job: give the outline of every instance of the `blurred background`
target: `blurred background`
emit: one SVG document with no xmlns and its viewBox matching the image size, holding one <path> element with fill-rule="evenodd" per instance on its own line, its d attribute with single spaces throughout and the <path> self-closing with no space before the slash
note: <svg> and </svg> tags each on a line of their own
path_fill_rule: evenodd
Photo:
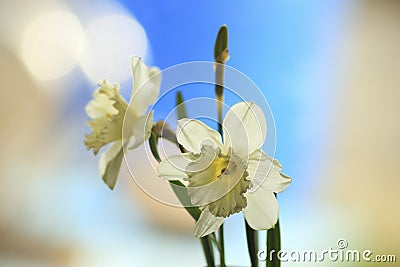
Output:
<svg viewBox="0 0 400 267">
<path fill-rule="evenodd" d="M 376 254 L 400 254 L 400 215 L 398 207 L 400 179 L 400 126 L 398 117 L 400 110 L 400 1 L 361 1 L 331 0 L 223 2 L 203 1 L 201 5 L 186 1 L 64 0 L 10 1 L 0 0 L 0 7 L 0 102 L 1 129 L 0 138 L 0 267 L 62 266 L 85 267 L 111 266 L 115 267 L 136 266 L 204 266 L 205 262 L 199 242 L 192 235 L 193 223 L 184 210 L 161 204 L 141 191 L 124 168 L 114 192 L 109 190 L 97 174 L 97 159 L 83 147 L 84 134 L 90 133 L 84 108 L 100 79 L 106 78 L 112 83 L 121 83 L 123 94 L 129 95 L 132 84 L 129 61 L 131 55 L 140 55 L 147 64 L 163 68 L 193 60 L 213 60 L 213 45 L 217 31 L 223 23 L 229 26 L 230 65 L 248 75 L 262 90 L 271 107 L 276 123 L 276 158 L 283 164 L 285 173 L 294 178 L 292 185 L 279 196 L 283 248 L 287 250 L 315 249 L 319 251 L 335 246 L 339 238 L 345 238 L 352 249 L 371 249 Z M 226 221 L 226 258 L 229 265 L 249 265 L 242 215 L 234 215 Z M 286 263 L 282 266 L 315 266 L 316 263 Z M 367 266 L 397 266 L 396 263 L 371 263 Z M 351 263 L 330 263 L 336 266 L 365 266 Z M 139 160 L 143 151 L 139 150 L 132 157 Z M 190 90 L 184 97 L 191 98 Z"/>
</svg>

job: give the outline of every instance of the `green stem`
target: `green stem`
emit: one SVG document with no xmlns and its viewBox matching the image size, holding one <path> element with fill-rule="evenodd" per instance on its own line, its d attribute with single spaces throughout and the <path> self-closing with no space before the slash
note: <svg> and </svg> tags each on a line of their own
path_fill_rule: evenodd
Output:
<svg viewBox="0 0 400 267">
<path fill-rule="evenodd" d="M 281 248 L 280 227 L 279 220 L 278 220 L 274 228 L 267 230 L 267 245 L 266 266 L 269 267 L 280 267 L 281 265 L 280 261 L 277 257 L 277 255 Z M 271 253 L 271 251 L 273 251 L 272 256 L 272 258 L 270 257 Z"/>
<path fill-rule="evenodd" d="M 207 236 L 200 238 L 204 253 L 206 258 L 207 264 L 208 267 L 215 267 L 214 255 L 213 250 L 212 244 L 210 238 Z"/>
<path fill-rule="evenodd" d="M 178 180 L 174 180 L 170 181 L 170 185 L 188 212 L 193 218 L 196 222 L 197 221 L 201 213 L 200 209 L 197 207 L 187 207 L 184 202 L 188 201 L 183 197 L 187 195 L 182 194 L 182 189 L 186 189 L 184 185 Z M 205 236 L 200 239 L 205 257 L 206 257 L 207 265 L 209 267 L 215 267 L 215 263 L 212 242 L 210 236 Z M 155 159 L 159 162 L 161 162 L 161 159 L 159 155 L 157 143 L 158 143 L 158 139 L 153 132 L 150 137 L 149 142 L 150 149 Z"/>
<path fill-rule="evenodd" d="M 223 128 L 222 121 L 223 121 L 222 114 L 223 116 L 222 112 L 224 99 L 223 90 L 223 86 L 217 84 L 215 85 L 216 101 L 217 110 L 218 122 L 218 131 L 221 135 L 222 137 L 223 132 Z M 218 64 L 218 72 L 216 72 L 216 82 L 223 82 L 224 68 L 224 66 L 220 64 Z M 222 76 L 222 78 L 220 77 L 217 76 Z"/>
<path fill-rule="evenodd" d="M 222 117 L 222 113 L 223 93 L 223 86 L 216 84 L 215 90 L 216 92 L 217 105 L 218 121 L 218 131 L 223 137 Z M 220 265 L 221 267 L 225 267 L 226 266 L 225 262 L 225 258 L 224 237 L 224 224 L 221 224 L 221 225 L 218 231 L 219 235 L 220 251 Z M 223 82 L 223 75 L 224 71 L 220 72 L 216 71 L 216 80 L 221 82 L 222 80 Z M 219 67 L 223 67 L 223 65 Z M 222 77 L 218 76 L 222 75 Z"/>
<path fill-rule="evenodd" d="M 217 106 L 218 114 L 218 131 L 223 137 L 222 117 L 222 111 L 223 91 L 223 87 L 221 86 L 216 85 Z M 222 267 L 226 267 L 225 261 L 225 257 L 224 236 L 224 224 L 221 224 L 221 225 L 218 231 L 219 236 L 220 250 L 220 266 Z"/>
<path fill-rule="evenodd" d="M 224 240 L 224 227 L 222 223 L 218 231 L 219 235 L 220 255 L 220 267 L 226 267 L 225 260 Z"/>
<path fill-rule="evenodd" d="M 257 256 L 258 246 L 258 232 L 251 228 L 249 224 L 245 221 L 246 235 L 248 247 L 248 250 L 252 267 L 258 267 L 258 260 Z"/>
</svg>

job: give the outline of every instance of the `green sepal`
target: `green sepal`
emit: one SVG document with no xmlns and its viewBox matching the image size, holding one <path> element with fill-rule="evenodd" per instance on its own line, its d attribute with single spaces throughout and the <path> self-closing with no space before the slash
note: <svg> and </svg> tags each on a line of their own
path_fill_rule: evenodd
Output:
<svg viewBox="0 0 400 267">
<path fill-rule="evenodd" d="M 159 155 L 157 145 L 158 147 L 158 139 L 154 133 L 152 131 L 149 140 L 149 145 L 152 153 L 155 159 L 159 162 L 161 162 L 161 159 Z"/>
</svg>

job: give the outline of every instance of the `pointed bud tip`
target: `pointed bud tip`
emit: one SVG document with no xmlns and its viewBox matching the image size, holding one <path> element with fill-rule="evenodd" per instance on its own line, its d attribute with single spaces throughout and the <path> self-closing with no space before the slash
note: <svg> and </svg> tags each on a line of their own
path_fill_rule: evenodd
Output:
<svg viewBox="0 0 400 267">
<path fill-rule="evenodd" d="M 226 62 L 221 62 L 221 58 L 225 59 L 225 61 L 229 58 L 225 55 L 221 57 L 221 54 L 227 54 L 228 50 L 228 29 L 226 25 L 225 24 L 220 27 L 216 40 L 214 48 L 214 58 L 217 62 L 224 63 Z"/>
</svg>

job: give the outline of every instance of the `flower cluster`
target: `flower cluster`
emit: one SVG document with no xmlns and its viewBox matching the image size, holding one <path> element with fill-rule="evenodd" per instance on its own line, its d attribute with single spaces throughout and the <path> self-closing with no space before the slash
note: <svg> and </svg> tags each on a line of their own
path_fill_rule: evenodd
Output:
<svg viewBox="0 0 400 267">
<path fill-rule="evenodd" d="M 232 105 L 223 118 L 225 63 L 229 59 L 228 36 L 228 29 L 226 25 L 221 25 L 214 45 L 214 61 L 210 66 L 214 66 L 215 78 L 215 100 L 217 112 L 218 132 L 209 127 L 202 121 L 188 117 L 185 102 L 179 90 L 176 96 L 176 112 L 178 119 L 176 131 L 162 119 L 154 123 L 153 116 L 154 110 L 148 111 L 150 105 L 153 108 L 159 94 L 161 83 L 161 71 L 155 67 L 148 67 L 137 57 L 132 57 L 131 62 L 133 77 L 133 87 L 129 103 L 121 96 L 119 85 L 111 85 L 105 80 L 99 82 L 99 88 L 93 93 L 93 98 L 86 107 L 86 112 L 90 119 L 88 124 L 92 132 L 86 136 L 85 146 L 96 155 L 107 146 L 99 161 L 99 172 L 106 185 L 114 189 L 125 153 L 144 144 L 147 140 L 152 154 L 158 163 L 157 172 L 159 177 L 170 184 L 178 199 L 195 221 L 194 235 L 200 239 L 208 267 L 215 267 L 214 250 L 218 249 L 220 266 L 226 266 L 224 247 L 224 220 L 231 215 L 242 212 L 245 218 L 246 238 L 251 265 L 257 266 L 258 230 L 270 229 L 267 234 L 267 245 L 270 250 L 280 251 L 280 229 L 278 221 L 279 208 L 276 196 L 290 185 L 292 179 L 281 172 L 282 168 L 281 164 L 262 150 L 267 134 L 267 124 L 263 110 L 254 102 L 239 102 Z M 158 138 L 173 142 L 179 149 L 180 153 L 166 158 L 161 158 L 158 149 Z M 267 266 L 281 266 L 278 258 L 267 259 Z M 180 72 L 183 76 L 177 78 L 186 78 L 199 72 L 191 70 L 192 73 Z M 171 86 L 169 77 L 165 77 L 165 84 Z M 240 81 L 236 86 L 247 89 L 247 86 L 240 86 Z M 218 229 L 218 238 L 214 235 Z"/>
<path fill-rule="evenodd" d="M 198 237 L 203 237 L 217 230 L 228 216 L 243 211 L 245 219 L 254 230 L 270 229 L 276 224 L 278 217 L 278 205 L 275 194 L 285 190 L 291 182 L 291 178 L 281 172 L 282 167 L 277 160 L 270 157 L 261 149 L 267 134 L 266 120 L 262 109 L 253 102 L 239 102 L 231 107 L 223 121 L 223 136 L 199 120 L 184 118 L 178 121 L 176 139 L 182 148 L 183 153 L 167 158 L 160 162 L 157 170 L 160 177 L 166 180 L 180 180 L 186 187 L 192 206 L 200 208 L 201 214 L 196 223 L 194 234 Z M 161 78 L 158 68 L 149 68 L 137 57 L 133 57 L 131 62 L 134 81 L 130 104 L 121 96 L 119 86 L 109 84 L 106 80 L 99 82 L 99 88 L 93 93 L 93 98 L 86 107 L 86 112 L 91 119 L 88 123 L 93 133 L 86 135 L 85 144 L 88 150 L 92 149 L 95 156 L 104 146 L 110 145 L 101 155 L 99 163 L 99 173 L 106 184 L 113 190 L 117 179 L 125 151 L 140 146 L 148 139 L 155 124 L 153 120 L 153 111 L 146 113 L 148 107 L 154 103 L 158 97 Z"/>
</svg>

